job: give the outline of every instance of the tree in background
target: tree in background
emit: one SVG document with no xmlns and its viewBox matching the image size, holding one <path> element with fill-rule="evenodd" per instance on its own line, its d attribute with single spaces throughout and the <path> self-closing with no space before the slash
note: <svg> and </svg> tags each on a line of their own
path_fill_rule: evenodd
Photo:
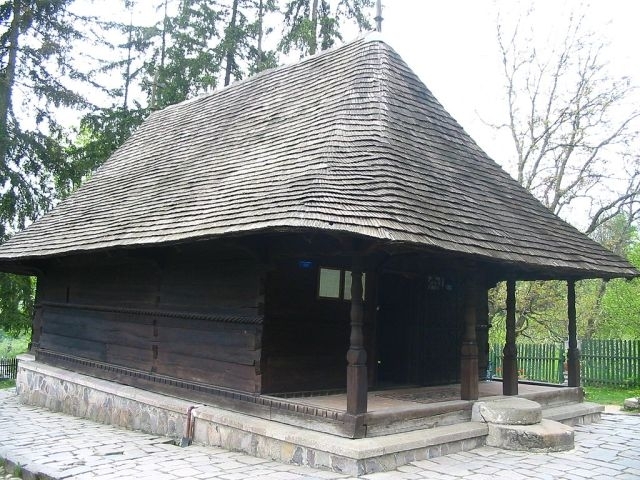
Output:
<svg viewBox="0 0 640 480">
<path fill-rule="evenodd" d="M 640 280 L 636 278 L 632 280 L 615 279 L 608 282 L 606 290 L 601 301 L 601 309 L 602 323 L 594 336 L 598 338 L 640 339 Z M 635 243 L 629 251 L 628 258 L 635 267 L 640 268 L 640 243 Z"/>
<path fill-rule="evenodd" d="M 559 215 L 570 215 L 572 207 L 581 202 L 590 206 L 588 221 L 583 231 L 616 253 L 624 256 L 634 239 L 635 224 L 640 214 L 640 160 L 637 154 L 640 112 L 633 100 L 636 91 L 626 78 L 611 78 L 605 59 L 606 45 L 584 26 L 582 17 L 571 14 L 564 26 L 554 25 L 554 31 L 563 33 L 554 42 L 552 33 L 547 39 L 546 49 L 537 49 L 532 27 L 522 17 L 510 31 L 498 20 L 498 43 L 502 60 L 506 92 L 507 122 L 493 127 L 508 131 L 514 147 L 513 171 L 517 180 L 553 212 Z M 537 341 L 552 340 L 557 341 L 566 337 L 566 285 L 562 282 L 519 282 L 517 293 L 517 332 L 521 337 Z M 582 338 L 590 338 L 596 335 L 601 325 L 600 305 L 607 288 L 605 281 L 580 281 L 577 286 L 579 333 Z M 496 337 L 504 321 L 505 286 L 501 285 L 490 293 L 491 311 L 496 329 Z"/>
<path fill-rule="evenodd" d="M 338 1 L 322 0 L 287 0 L 284 10 L 284 23 L 285 27 L 279 46 L 280 50 L 286 54 L 293 50 L 299 51 L 301 57 L 314 54 L 319 50 L 325 50 L 332 47 L 337 40 L 342 40 L 341 31 L 343 18 L 354 22 L 360 31 L 371 30 L 370 11 L 374 4 L 374 0 L 342 0 Z"/>
<path fill-rule="evenodd" d="M 71 59 L 73 43 L 85 36 L 74 27 L 78 19 L 68 9 L 73 0 L 59 0 L 43 2 L 34 0 L 11 0 L 0 5 L 0 18 L 6 31 L 0 36 L 0 175 L 4 184 L 0 200 L 0 237 L 5 238 L 12 230 L 24 228 L 26 222 L 36 218 L 49 208 L 54 197 L 53 178 L 65 169 L 67 160 L 64 154 L 65 130 L 56 118 L 55 111 L 60 108 L 86 108 L 89 102 L 72 87 L 80 81 L 90 81 L 85 73 L 77 69 Z"/>
<path fill-rule="evenodd" d="M 640 124 L 640 110 L 633 105 L 634 89 L 626 78 L 613 78 L 609 75 L 604 53 L 605 45 L 583 26 L 583 19 L 572 15 L 561 31 L 565 32 L 545 56 L 537 50 L 532 34 L 521 33 L 526 27 L 520 21 L 508 35 L 502 26 L 498 26 L 498 40 L 504 68 L 508 114 L 508 122 L 500 127 L 508 130 L 514 145 L 516 179 L 555 214 L 561 215 L 579 199 L 587 200 L 591 206 L 589 223 L 584 230 L 589 235 L 600 225 L 623 211 L 628 206 L 637 204 L 640 193 L 640 168 L 637 155 L 633 154 Z M 631 210 L 637 215 L 637 206 Z"/>
<path fill-rule="evenodd" d="M 4 30 L 0 37 L 0 177 L 2 184 L 0 191 L 0 240 L 5 240 L 14 231 L 20 229 L 49 209 L 55 198 L 55 182 L 74 169 L 65 154 L 66 132 L 57 119 L 56 110 L 63 108 L 86 108 L 89 102 L 74 87 L 81 83 L 90 84 L 91 78 L 78 68 L 72 57 L 78 58 L 80 54 L 72 48 L 81 39 L 89 42 L 89 38 L 75 27 L 81 21 L 68 9 L 74 0 L 9 0 L 0 4 L 0 21 Z M 13 332 L 29 329 L 33 305 L 33 281 L 28 277 L 0 274 L 0 328 Z"/>
</svg>

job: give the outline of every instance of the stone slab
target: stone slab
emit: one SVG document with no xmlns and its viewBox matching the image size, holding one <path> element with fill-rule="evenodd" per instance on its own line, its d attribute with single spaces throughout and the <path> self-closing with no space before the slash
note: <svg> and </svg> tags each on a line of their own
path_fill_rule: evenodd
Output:
<svg viewBox="0 0 640 480">
<path fill-rule="evenodd" d="M 624 400 L 623 407 L 626 409 L 631 410 L 635 410 L 640 409 L 640 397 L 636 397 L 634 398 L 629 398 Z"/>
<path fill-rule="evenodd" d="M 489 431 L 486 441 L 486 445 L 504 449 L 540 453 L 543 452 L 553 452 L 570 450 L 574 448 L 574 430 L 569 426 L 550 420 L 543 419 L 540 423 L 533 425 L 518 425 L 488 424 Z"/>
<path fill-rule="evenodd" d="M 485 401 L 479 401 L 474 404 L 472 410 L 472 421 L 503 425 L 533 425 L 539 423 L 542 419 L 542 408 L 539 403 L 526 399 L 515 397 L 508 397 L 495 400 Z"/>
<path fill-rule="evenodd" d="M 605 410 L 605 406 L 589 402 L 584 402 L 574 404 L 564 405 L 543 409 L 543 418 L 563 423 L 567 425 L 588 424 L 598 422 L 601 417 L 601 413 Z"/>
</svg>

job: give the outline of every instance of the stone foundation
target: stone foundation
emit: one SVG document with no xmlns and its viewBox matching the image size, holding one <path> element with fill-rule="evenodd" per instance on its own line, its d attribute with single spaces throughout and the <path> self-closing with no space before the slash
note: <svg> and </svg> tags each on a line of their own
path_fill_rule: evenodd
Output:
<svg viewBox="0 0 640 480">
<path fill-rule="evenodd" d="M 16 383 L 16 390 L 22 403 L 44 407 L 52 411 L 64 413 L 98 422 L 170 437 L 176 439 L 182 437 L 186 423 L 186 413 L 191 403 L 163 395 L 150 394 L 134 388 L 94 378 L 35 362 L 32 355 L 20 355 Z"/>
<path fill-rule="evenodd" d="M 177 442 L 184 435 L 188 412 L 191 407 L 193 422 L 193 441 L 199 444 L 217 446 L 281 462 L 297 464 L 354 475 L 391 470 L 410 462 L 473 449 L 484 444 L 487 433 L 486 425 L 475 422 L 470 422 L 371 438 L 349 439 L 204 405 L 195 405 L 191 402 L 146 391 L 95 378 L 36 362 L 32 355 L 24 355 L 19 358 L 18 375 L 16 383 L 17 391 L 22 402 L 112 425 L 170 437 Z"/>
<path fill-rule="evenodd" d="M 169 437 L 178 443 L 185 435 L 188 413 L 192 411 L 193 441 L 199 444 L 217 446 L 280 462 L 298 464 L 357 476 L 369 473 L 392 470 L 411 462 L 469 450 L 485 444 L 489 429 L 485 422 L 464 421 L 455 424 L 361 439 L 351 439 L 210 406 L 199 404 L 99 379 L 37 362 L 30 354 L 19 357 L 18 375 L 16 383 L 18 394 L 23 403 L 35 405 L 104 423 Z M 569 422 L 570 412 L 588 421 L 600 413 L 593 407 L 586 408 L 581 404 L 553 408 L 553 414 Z"/>
</svg>

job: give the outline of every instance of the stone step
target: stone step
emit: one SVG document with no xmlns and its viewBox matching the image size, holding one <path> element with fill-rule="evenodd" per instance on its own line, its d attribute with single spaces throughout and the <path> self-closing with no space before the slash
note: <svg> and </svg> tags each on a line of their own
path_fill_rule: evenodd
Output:
<svg viewBox="0 0 640 480">
<path fill-rule="evenodd" d="M 498 448 L 539 453 L 546 452 L 553 452 L 570 450 L 574 448 L 574 432 L 572 428 L 556 421 L 543 419 L 540 423 L 533 425 L 520 425 L 488 424 L 488 435 L 486 439 L 486 444 Z"/>
<path fill-rule="evenodd" d="M 317 431 L 313 431 L 208 406 L 203 406 L 194 411 L 195 423 L 194 442 L 205 445 L 218 446 L 281 462 L 306 465 L 315 468 L 325 469 L 356 476 L 395 469 L 404 464 L 468 450 L 484 445 L 488 429 L 485 423 L 467 422 L 369 438 L 349 439 Z"/>
<path fill-rule="evenodd" d="M 568 425 L 588 424 L 599 421 L 604 410 L 604 406 L 589 402 L 583 402 L 581 403 L 575 403 L 553 407 L 543 409 L 542 415 L 544 419 L 553 420 Z"/>
<path fill-rule="evenodd" d="M 543 392 L 532 392 L 522 393 L 518 396 L 539 403 L 545 407 L 550 407 L 583 402 L 584 398 L 584 391 L 579 387 L 558 387 L 557 389 Z"/>
<path fill-rule="evenodd" d="M 542 419 L 542 408 L 539 403 L 526 399 L 515 397 L 509 397 L 500 399 L 485 401 L 478 401 L 473 405 L 472 414 L 472 420 L 482 422 L 493 424 L 512 425 L 531 425 L 539 423 Z"/>
</svg>

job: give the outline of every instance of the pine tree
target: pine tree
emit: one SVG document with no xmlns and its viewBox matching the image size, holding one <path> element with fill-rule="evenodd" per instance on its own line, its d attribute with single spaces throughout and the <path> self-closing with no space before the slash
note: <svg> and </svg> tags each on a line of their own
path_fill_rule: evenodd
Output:
<svg viewBox="0 0 640 480">
<path fill-rule="evenodd" d="M 0 240 L 4 240 L 14 231 L 23 227 L 50 207 L 54 199 L 54 181 L 68 169 L 64 154 L 65 132 L 56 117 L 55 110 L 62 107 L 83 108 L 88 106 L 87 101 L 70 87 L 73 83 L 91 81 L 87 75 L 76 68 L 70 56 L 74 43 L 83 36 L 75 27 L 80 19 L 69 10 L 73 0 L 10 0 L 0 3 L 0 22 L 3 27 L 0 42 Z M 33 279 L 3 274 L 0 278 L 0 328 L 14 332 L 29 329 L 33 305 Z"/>
<path fill-rule="evenodd" d="M 374 4 L 373 0 L 342 0 L 338 1 L 322 0 L 289 0 L 286 4 L 284 12 L 284 19 L 285 29 L 279 47 L 282 52 L 287 53 L 293 50 L 299 51 L 301 56 L 316 54 L 318 49 L 325 50 L 332 47 L 337 40 L 343 40 L 341 29 L 343 19 L 352 21 L 361 30 L 371 30 L 370 14 L 366 12 L 372 8 Z"/>
<path fill-rule="evenodd" d="M 224 66 L 224 85 L 230 85 L 232 78 L 239 80 L 248 75 L 277 66 L 277 57 L 275 52 L 263 50 L 263 37 L 271 31 L 265 31 L 263 22 L 265 15 L 277 11 L 275 0 L 262 1 L 248 0 L 230 0 L 231 6 L 226 12 L 226 26 L 223 37 L 218 47 L 221 62 Z"/>
<path fill-rule="evenodd" d="M 53 198 L 52 179 L 64 166 L 64 132 L 53 111 L 60 107 L 87 107 L 87 101 L 68 86 L 74 81 L 88 80 L 87 76 L 74 67 L 69 58 L 73 43 L 82 36 L 73 25 L 77 18 L 68 10 L 73 0 L 52 0 L 45 2 L 34 0 L 9 0 L 0 5 L 0 20 L 6 29 L 0 37 L 0 175 L 4 187 L 0 196 L 0 239 L 17 228 L 23 228 L 26 222 L 35 218 L 49 207 Z M 22 106 L 28 102 L 29 116 L 21 114 Z"/>
<path fill-rule="evenodd" d="M 76 139 L 73 144 L 66 149 L 67 169 L 64 174 L 56 177 L 56 192 L 59 197 L 65 197 L 81 184 L 83 180 L 105 161 L 133 132 L 142 122 L 149 112 L 149 108 L 132 95 L 132 91 L 136 90 L 145 72 L 144 68 L 145 54 L 153 46 L 158 34 L 157 28 L 136 25 L 134 15 L 135 0 L 124 0 L 124 7 L 129 11 L 129 22 L 125 23 L 110 22 L 103 25 L 105 37 L 114 34 L 119 35 L 122 41 L 110 46 L 113 57 L 106 59 L 102 59 L 97 69 L 100 74 L 107 74 L 109 79 L 121 77 L 121 83 L 113 85 L 106 91 L 112 100 L 110 105 L 87 113 L 81 119 Z"/>
</svg>

